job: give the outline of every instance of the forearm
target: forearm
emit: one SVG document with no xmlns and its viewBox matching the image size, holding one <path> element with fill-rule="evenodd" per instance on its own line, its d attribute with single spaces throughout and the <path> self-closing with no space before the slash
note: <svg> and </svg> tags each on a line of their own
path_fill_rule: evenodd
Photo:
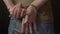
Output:
<svg viewBox="0 0 60 34">
<path fill-rule="evenodd" d="M 35 0 L 30 4 L 32 4 L 37 7 L 37 9 L 41 7 L 47 0 Z"/>
<path fill-rule="evenodd" d="M 13 0 L 3 0 L 6 5 L 8 9 L 12 8 L 14 5 L 12 1 Z"/>
</svg>

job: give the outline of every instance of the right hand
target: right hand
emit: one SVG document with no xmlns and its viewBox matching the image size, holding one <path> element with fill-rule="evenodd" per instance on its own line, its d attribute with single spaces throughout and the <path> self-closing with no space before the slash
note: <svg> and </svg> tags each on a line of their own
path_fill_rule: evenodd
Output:
<svg viewBox="0 0 60 34">
<path fill-rule="evenodd" d="M 37 30 L 36 19 L 37 10 L 32 6 L 29 6 L 27 9 L 25 17 L 22 19 L 22 33 L 28 34 L 28 30 L 30 34 L 34 34 L 33 33 L 32 27 L 36 33 Z M 29 27 L 29 31 L 28 29 Z M 33 24 L 33 25 L 32 26 L 32 24 Z M 29 25 L 29 26 L 28 27 L 28 25 Z"/>
<path fill-rule="evenodd" d="M 17 4 L 13 7 L 9 9 L 10 15 L 10 17 L 19 18 L 23 17 L 21 16 L 24 15 L 25 9 L 22 9 L 22 5 L 23 4 L 19 3 Z"/>
</svg>

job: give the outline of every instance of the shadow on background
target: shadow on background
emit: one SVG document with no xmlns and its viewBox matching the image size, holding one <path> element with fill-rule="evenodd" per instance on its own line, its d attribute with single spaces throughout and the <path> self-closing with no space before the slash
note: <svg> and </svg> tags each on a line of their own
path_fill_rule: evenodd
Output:
<svg viewBox="0 0 60 34">
<path fill-rule="evenodd" d="M 9 22 L 9 16 L 8 18 L 9 13 L 6 6 L 5 5 L 3 1 L 4 0 L 0 0 L 0 34 L 7 34 L 8 30 Z"/>
<path fill-rule="evenodd" d="M 53 11 L 54 21 L 54 28 L 55 34 L 59 34 L 60 32 L 60 25 L 59 27 L 60 23 L 59 25 L 60 21 L 60 0 L 51 0 L 52 2 Z"/>
</svg>

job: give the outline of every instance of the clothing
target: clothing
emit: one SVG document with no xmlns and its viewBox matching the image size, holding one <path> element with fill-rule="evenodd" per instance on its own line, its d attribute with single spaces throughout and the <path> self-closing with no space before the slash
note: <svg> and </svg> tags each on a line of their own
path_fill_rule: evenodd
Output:
<svg viewBox="0 0 60 34">
<path fill-rule="evenodd" d="M 33 30 L 33 34 L 54 34 L 53 29 L 53 27 L 54 29 L 53 24 L 44 23 L 46 24 L 38 22 L 37 21 L 37 25 L 38 31 L 34 32 Z M 19 20 L 15 18 L 11 17 L 9 28 L 8 32 L 9 30 L 8 34 L 22 34 L 21 31 L 21 23 L 22 25 L 21 20 Z"/>
<path fill-rule="evenodd" d="M 22 3 L 22 6 L 25 7 L 29 6 L 32 1 L 33 3 L 33 0 L 14 0 L 12 1 L 16 4 L 17 3 Z"/>
</svg>

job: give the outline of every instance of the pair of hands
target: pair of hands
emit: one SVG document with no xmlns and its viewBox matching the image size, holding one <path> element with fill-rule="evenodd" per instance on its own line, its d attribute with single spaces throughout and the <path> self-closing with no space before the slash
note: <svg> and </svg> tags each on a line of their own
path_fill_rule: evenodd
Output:
<svg viewBox="0 0 60 34">
<path fill-rule="evenodd" d="M 37 30 L 36 23 L 35 22 L 36 21 L 36 14 L 37 14 L 37 12 L 36 9 L 33 6 L 29 6 L 26 10 L 25 8 L 22 8 L 22 4 L 17 4 L 14 7 L 11 8 L 11 7 L 9 11 L 10 11 L 10 16 L 14 17 L 18 19 L 18 18 L 22 18 L 22 33 L 25 33 L 28 34 L 28 24 L 29 24 L 29 30 L 30 30 L 30 32 L 32 34 L 32 23 L 33 23 L 33 27 L 35 31 Z M 23 18 L 22 17 L 23 17 Z"/>
</svg>

